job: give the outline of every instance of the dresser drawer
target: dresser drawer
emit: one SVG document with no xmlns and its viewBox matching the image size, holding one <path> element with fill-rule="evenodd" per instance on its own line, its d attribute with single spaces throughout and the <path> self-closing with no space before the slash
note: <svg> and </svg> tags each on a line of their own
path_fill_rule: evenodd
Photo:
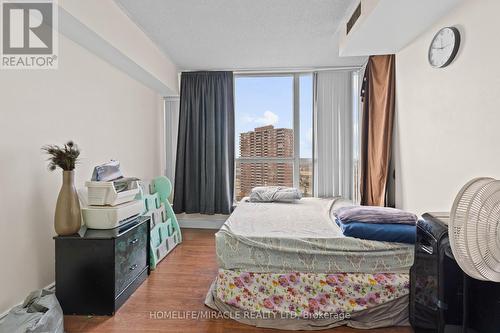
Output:
<svg viewBox="0 0 500 333">
<path fill-rule="evenodd" d="M 139 216 L 128 224 L 115 229 L 95 230 L 82 227 L 79 233 L 68 236 L 60 236 L 54 237 L 55 241 L 56 295 L 64 313 L 70 315 L 113 315 L 116 311 L 145 280 L 149 273 L 148 267 L 149 259 L 149 231 L 150 217 Z"/>
<path fill-rule="evenodd" d="M 143 224 L 135 229 L 116 239 L 115 254 L 115 296 L 117 296 L 142 272 L 147 265 L 147 251 L 148 247 L 147 240 L 147 224 Z"/>
</svg>

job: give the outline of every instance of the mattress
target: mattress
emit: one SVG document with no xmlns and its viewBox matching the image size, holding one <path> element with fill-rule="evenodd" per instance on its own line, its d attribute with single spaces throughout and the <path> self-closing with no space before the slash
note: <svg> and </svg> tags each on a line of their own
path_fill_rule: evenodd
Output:
<svg viewBox="0 0 500 333">
<path fill-rule="evenodd" d="M 216 251 L 220 268 L 254 272 L 284 273 L 288 272 L 331 273 L 407 273 L 413 263 L 414 247 L 408 244 L 384 242 L 345 237 L 339 227 L 332 219 L 331 212 L 339 203 L 337 199 L 305 198 L 294 203 L 261 203 L 241 202 L 216 235 Z"/>
</svg>

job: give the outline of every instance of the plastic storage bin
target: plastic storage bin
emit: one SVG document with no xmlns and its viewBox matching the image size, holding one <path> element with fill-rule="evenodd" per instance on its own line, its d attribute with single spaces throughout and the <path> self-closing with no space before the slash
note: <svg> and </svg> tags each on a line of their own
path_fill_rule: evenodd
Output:
<svg viewBox="0 0 500 333">
<path fill-rule="evenodd" d="M 87 181 L 85 184 L 88 189 L 88 205 L 106 206 L 114 206 L 134 200 L 134 199 L 139 192 L 140 191 L 139 186 L 137 181 L 133 181 L 129 183 L 128 189 L 117 193 L 114 182 Z"/>
<path fill-rule="evenodd" d="M 88 229 L 112 229 L 118 227 L 120 224 L 129 219 L 139 215 L 144 211 L 144 202 L 140 200 L 137 200 L 112 207 L 90 206 L 82 208 L 82 214 L 83 220 Z"/>
</svg>

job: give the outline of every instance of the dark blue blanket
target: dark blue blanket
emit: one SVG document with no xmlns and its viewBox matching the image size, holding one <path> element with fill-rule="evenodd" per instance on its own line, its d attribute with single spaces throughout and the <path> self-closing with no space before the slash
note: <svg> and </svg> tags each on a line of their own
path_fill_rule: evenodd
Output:
<svg viewBox="0 0 500 333">
<path fill-rule="evenodd" d="M 341 223 L 338 219 L 336 221 L 345 236 L 370 240 L 405 243 L 414 244 L 416 239 L 416 225 L 400 224 L 393 224 L 379 223 L 375 224 L 360 222 Z"/>
</svg>

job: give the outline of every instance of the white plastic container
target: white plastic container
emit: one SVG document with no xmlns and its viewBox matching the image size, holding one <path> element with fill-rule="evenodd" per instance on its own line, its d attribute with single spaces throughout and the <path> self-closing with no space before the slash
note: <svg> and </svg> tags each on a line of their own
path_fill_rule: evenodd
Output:
<svg viewBox="0 0 500 333">
<path fill-rule="evenodd" d="M 144 202 L 141 200 L 136 200 L 115 206 L 88 206 L 82 208 L 82 214 L 83 220 L 88 229 L 112 229 L 118 227 L 126 220 L 139 215 L 144 211 Z"/>
<path fill-rule="evenodd" d="M 139 186 L 138 181 L 131 181 L 128 189 L 121 192 L 117 192 L 113 182 L 87 181 L 85 184 L 88 189 L 88 204 L 92 206 L 114 206 L 134 200 L 136 196 L 140 190 Z"/>
</svg>

